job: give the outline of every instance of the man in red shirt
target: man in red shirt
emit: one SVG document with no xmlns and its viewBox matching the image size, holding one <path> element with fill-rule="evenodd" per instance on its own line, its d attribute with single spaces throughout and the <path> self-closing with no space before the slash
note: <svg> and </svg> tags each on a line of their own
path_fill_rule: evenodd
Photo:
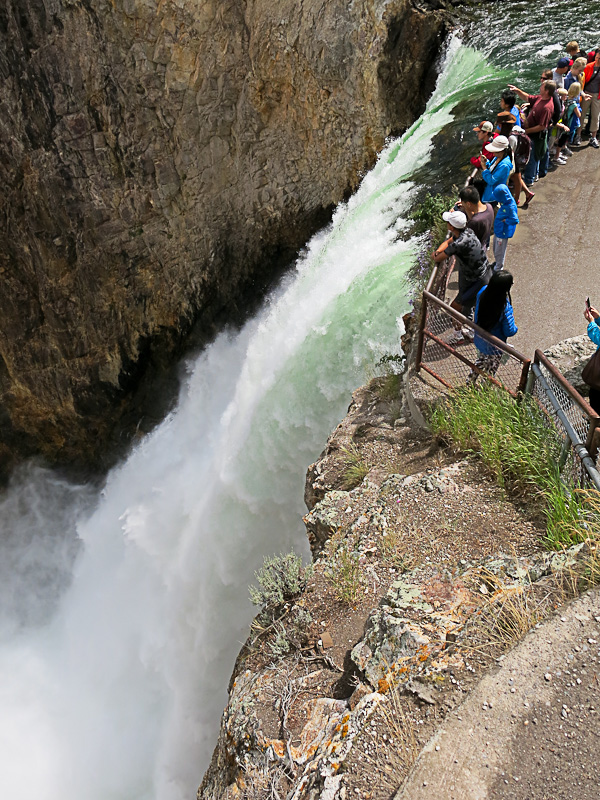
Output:
<svg viewBox="0 0 600 800">
<path fill-rule="evenodd" d="M 584 71 L 585 79 L 585 91 L 584 98 L 581 108 L 581 121 L 583 122 L 588 111 L 590 112 L 590 130 L 591 136 L 589 142 L 590 146 L 596 148 L 600 147 L 597 137 L 598 133 L 600 118 L 600 50 L 596 50 L 594 60 L 587 65 Z"/>
<path fill-rule="evenodd" d="M 540 95 L 529 95 L 514 85 L 509 85 L 510 89 L 520 96 L 523 100 L 529 103 L 529 111 L 524 126 L 525 131 L 532 141 L 531 155 L 523 173 L 523 180 L 529 189 L 533 183 L 539 168 L 540 161 L 547 152 L 547 131 L 551 124 L 555 107 L 553 97 L 556 91 L 556 83 L 549 79 L 541 85 Z"/>
</svg>

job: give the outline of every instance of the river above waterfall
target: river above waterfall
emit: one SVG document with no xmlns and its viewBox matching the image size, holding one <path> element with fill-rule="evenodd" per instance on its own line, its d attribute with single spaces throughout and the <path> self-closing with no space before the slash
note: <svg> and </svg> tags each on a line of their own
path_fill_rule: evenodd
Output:
<svg viewBox="0 0 600 800">
<path fill-rule="evenodd" d="M 472 125 L 497 110 L 497 96 L 508 79 L 535 90 L 540 67 L 552 66 L 567 39 L 580 35 L 584 45 L 600 37 L 598 2 L 578 14 L 580 31 L 572 31 L 572 12 L 553 2 L 545 10 L 551 21 L 528 23 L 529 4 L 491 5 L 476 13 L 464 45 L 457 36 L 450 42 L 438 85 L 424 115 L 400 138 L 389 142 L 353 197 L 337 209 L 330 225 L 314 237 L 259 313 L 240 331 L 223 332 L 207 350 L 182 364 L 182 387 L 178 407 L 109 474 L 101 491 L 72 485 L 42 467 L 25 465 L 1 500 L 2 581 L 0 591 L 0 788 L 4 797 L 20 800 L 177 800 L 192 797 L 212 752 L 232 665 L 253 614 L 246 589 L 264 556 L 293 549 L 309 557 L 302 519 L 304 474 L 348 406 L 351 391 L 377 370 L 381 356 L 399 352 L 402 314 L 409 309 L 406 274 L 418 243 L 406 238 L 409 210 L 421 191 L 460 184 L 475 146 Z"/>
</svg>

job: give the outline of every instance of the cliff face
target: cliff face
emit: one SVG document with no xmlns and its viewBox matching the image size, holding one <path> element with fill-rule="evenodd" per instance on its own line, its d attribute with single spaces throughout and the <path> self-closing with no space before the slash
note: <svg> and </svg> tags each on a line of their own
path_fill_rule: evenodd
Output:
<svg viewBox="0 0 600 800">
<path fill-rule="evenodd" d="M 312 1 L 158 0 L 7 0 L 0 9 L 0 287 L 0 455 L 5 464 L 36 451 L 57 462 L 98 464 L 109 436 L 135 405 L 141 382 L 178 356 L 193 323 L 206 335 L 259 294 L 280 265 L 286 262 L 372 163 L 386 136 L 410 125 L 423 108 L 435 77 L 433 65 L 445 33 L 445 13 L 420 9 L 405 0 Z"/>
</svg>

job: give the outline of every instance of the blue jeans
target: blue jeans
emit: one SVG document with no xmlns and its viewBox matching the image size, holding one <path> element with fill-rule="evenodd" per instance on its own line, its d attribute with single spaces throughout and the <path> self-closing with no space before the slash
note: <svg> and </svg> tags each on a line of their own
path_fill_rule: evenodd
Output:
<svg viewBox="0 0 600 800">
<path fill-rule="evenodd" d="M 539 163 L 539 177 L 542 178 L 546 176 L 548 172 L 550 163 L 550 150 L 551 149 L 547 148 L 546 153 L 542 158 Z"/>
<path fill-rule="evenodd" d="M 525 184 L 529 186 L 533 183 L 539 167 L 539 160 L 535 159 L 534 150 L 532 146 L 529 160 L 525 168 L 522 173 L 522 178 Z"/>
</svg>

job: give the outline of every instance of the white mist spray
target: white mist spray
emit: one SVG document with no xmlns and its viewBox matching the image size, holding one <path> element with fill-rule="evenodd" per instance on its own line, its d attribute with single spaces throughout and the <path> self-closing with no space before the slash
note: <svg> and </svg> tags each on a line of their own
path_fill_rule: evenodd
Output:
<svg viewBox="0 0 600 800">
<path fill-rule="evenodd" d="M 403 280 L 413 246 L 398 239 L 411 197 L 410 174 L 426 161 L 433 136 L 450 118 L 451 109 L 481 64 L 477 55 L 453 42 L 440 85 L 423 118 L 401 139 L 390 143 L 351 201 L 338 209 L 328 230 L 315 237 L 283 286 L 267 302 L 263 311 L 238 334 L 223 334 L 190 366 L 178 407 L 111 475 L 88 516 L 80 510 L 89 500 L 84 491 L 62 486 L 51 503 L 46 497 L 51 476 L 41 470 L 13 489 L 45 504 L 34 525 L 38 542 L 55 541 L 53 583 L 47 574 L 50 596 L 73 575 L 50 622 L 31 612 L 35 626 L 7 624 L 0 642 L 0 796 L 17 800 L 181 800 L 193 797 L 214 745 L 230 671 L 252 615 L 246 589 L 265 555 L 293 548 L 308 555 L 301 515 L 304 473 L 346 408 L 350 391 L 361 381 L 364 364 L 375 364 L 382 353 L 399 351 L 399 317 L 407 309 Z M 18 537 L 23 517 L 9 492 L 4 523 Z M 75 525 L 82 544 L 71 574 L 74 545 L 68 530 Z M 65 537 L 56 537 L 57 526 L 66 531 Z"/>
</svg>

